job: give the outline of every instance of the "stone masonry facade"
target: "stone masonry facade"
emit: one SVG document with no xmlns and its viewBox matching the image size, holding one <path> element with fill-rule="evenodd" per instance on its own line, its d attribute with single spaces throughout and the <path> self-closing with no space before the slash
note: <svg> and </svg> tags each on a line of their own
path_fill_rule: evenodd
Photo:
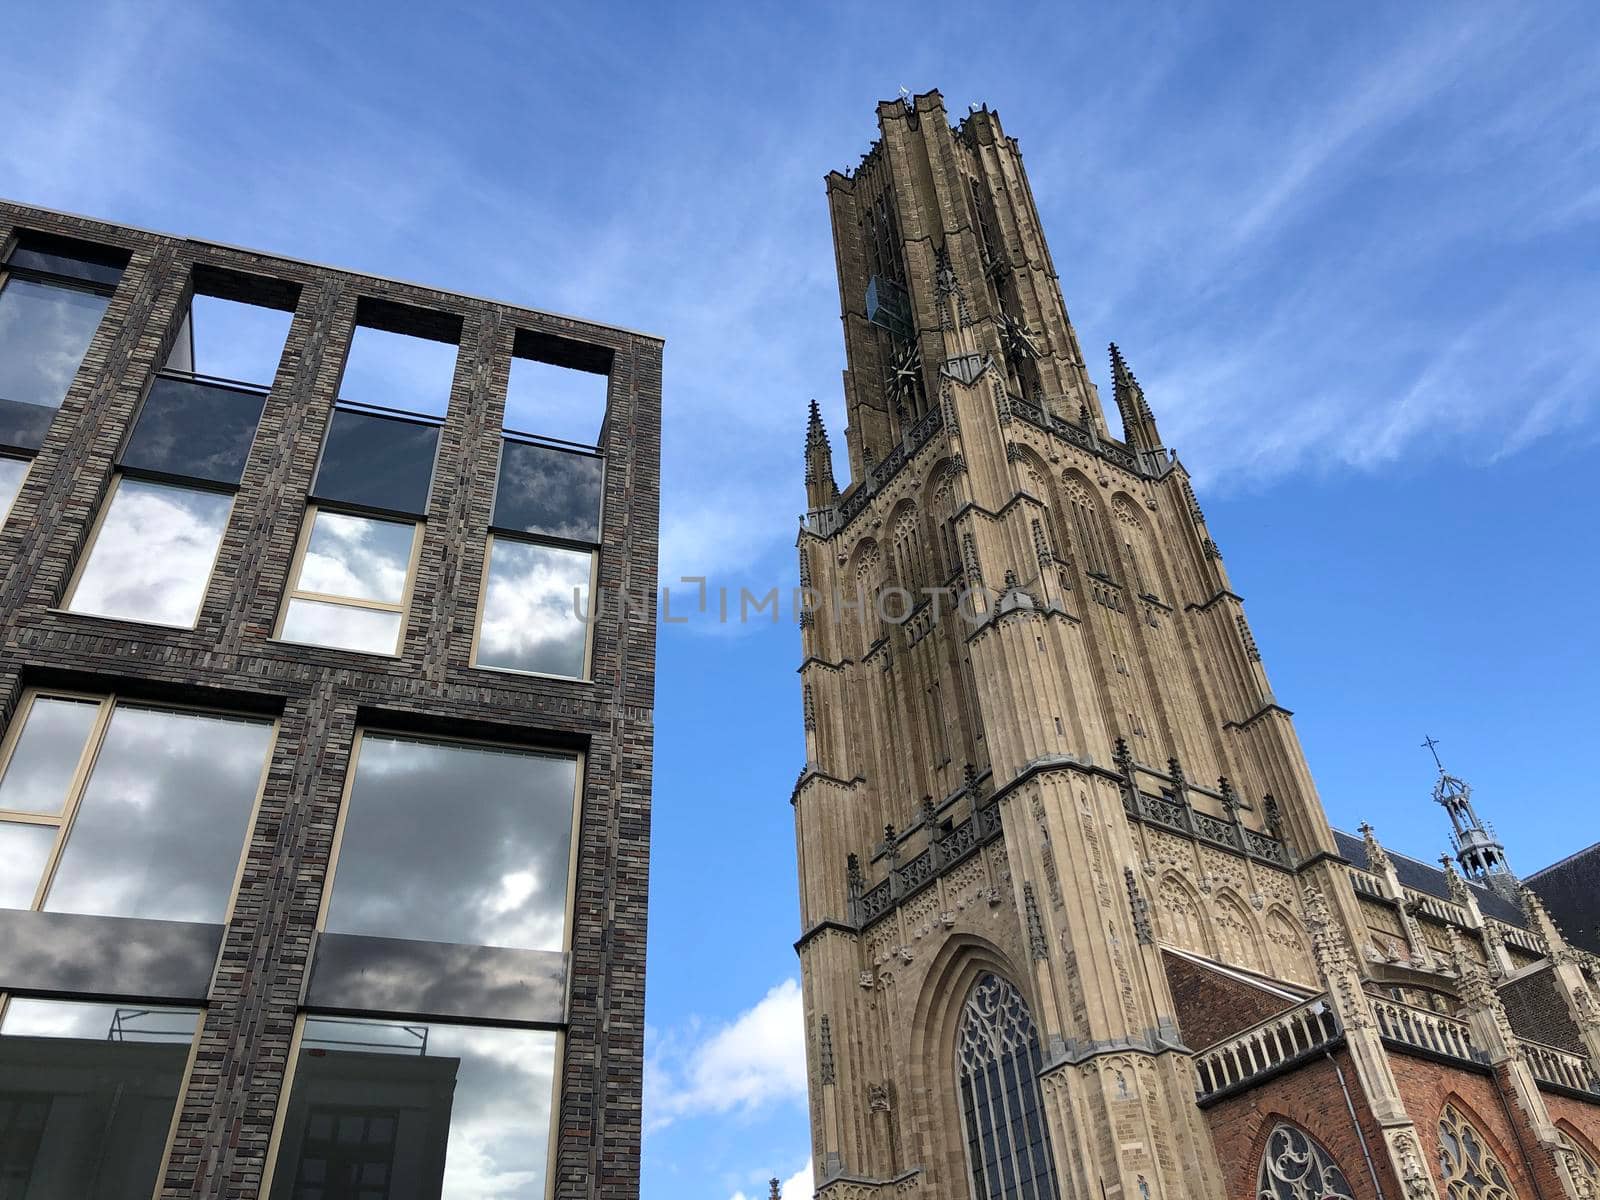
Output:
<svg viewBox="0 0 1600 1200">
<path fill-rule="evenodd" d="M 1144 390 L 1114 345 L 1110 370 L 1121 435 L 1112 433 L 1069 318 L 1017 143 L 985 107 L 952 121 L 937 91 L 878 105 L 879 138 L 855 168 L 827 175 L 847 364 L 843 379 L 849 480 L 836 482 L 831 439 L 813 402 L 805 442 L 806 517 L 798 536 L 805 762 L 794 788 L 811 1129 L 818 1194 L 824 1199 L 1243 1200 L 1438 1200 L 1593 1200 L 1600 1129 L 1600 958 L 1568 943 L 1537 897 L 1505 873 L 1472 879 L 1387 852 L 1369 827 L 1359 838 L 1330 828 L 1288 711 L 1275 698 L 1244 609 L 1182 461 L 1164 442 Z M 1453 1172 L 1448 1151 L 1490 1145 L 1509 1186 L 1493 1193 Z"/>
<path fill-rule="evenodd" d="M 356 725 L 379 720 L 388 728 L 579 749 L 586 753 L 571 934 L 570 991 L 550 1173 L 555 1197 L 621 1200 L 638 1196 L 655 645 L 653 614 L 618 603 L 619 594 L 653 596 L 657 563 L 662 342 L 653 336 L 263 254 L 5 203 L 0 205 L 0 246 L 25 230 L 125 249 L 131 260 L 0 536 L 0 720 L 8 723 L 25 689 L 43 684 L 272 714 L 278 731 L 260 804 L 159 1190 L 161 1197 L 257 1197 L 280 1099 Z M 291 326 L 195 629 L 170 629 L 62 612 L 63 595 L 112 479 L 114 460 L 136 410 L 175 337 L 197 267 L 298 288 Z M 287 644 L 271 638 L 359 301 L 396 303 L 460 320 L 460 341 L 401 654 L 397 658 Z M 594 627 L 589 680 L 519 676 L 469 667 L 513 340 L 519 330 L 597 349 L 611 360 L 602 445 L 606 469 L 597 581 L 606 600 Z"/>
</svg>

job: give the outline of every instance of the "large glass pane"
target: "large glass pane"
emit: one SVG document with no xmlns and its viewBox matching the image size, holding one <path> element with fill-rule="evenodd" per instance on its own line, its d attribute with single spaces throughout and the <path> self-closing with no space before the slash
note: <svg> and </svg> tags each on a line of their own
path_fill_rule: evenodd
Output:
<svg viewBox="0 0 1600 1200">
<path fill-rule="evenodd" d="M 119 483 L 68 607 L 73 612 L 185 627 L 195 624 L 233 503 L 230 495 L 123 477 Z"/>
<path fill-rule="evenodd" d="M 378 1200 L 544 1200 L 557 1036 L 547 1031 L 402 1022 L 308 1017 L 294 1073 L 271 1196 L 273 1200 L 345 1197 Z M 358 1180 L 337 1190 L 323 1181 Z"/>
<path fill-rule="evenodd" d="M 284 641 L 390 655 L 397 653 L 402 613 L 294 598 L 289 601 L 281 634 Z"/>
<path fill-rule="evenodd" d="M 348 804 L 326 925 L 331 932 L 543 950 L 563 949 L 576 769 L 575 758 L 480 746 L 428 742 L 367 733 L 363 739 Z"/>
<path fill-rule="evenodd" d="M 48 911 L 200 922 L 220 922 L 224 917 L 273 729 L 268 722 L 231 716 L 120 706 L 113 713 L 45 902 Z"/>
<path fill-rule="evenodd" d="M 8 402 L 0 406 L 0 443 L 36 449 L 73 380 L 109 302 L 107 297 L 72 288 L 13 277 L 0 289 L 0 401 Z"/>
<path fill-rule="evenodd" d="M 405 513 L 425 515 L 440 427 L 338 408 L 332 417 L 313 491 L 318 498 Z"/>
<path fill-rule="evenodd" d="M 319 510 L 308 543 L 296 591 L 400 605 L 403 600 L 416 527 L 408 524 Z"/>
<path fill-rule="evenodd" d="M 591 553 L 495 537 L 491 544 L 489 573 L 475 660 L 478 666 L 581 678 L 584 672 L 590 602 Z"/>
<path fill-rule="evenodd" d="M 0 1196 L 30 1200 L 146 1200 L 152 1194 L 198 1019 L 196 1011 L 13 998 L 0 1025 Z"/>
<path fill-rule="evenodd" d="M 42 696 L 34 698 L 0 783 L 0 809 L 39 813 L 60 813 L 87 740 L 99 710 L 99 702 Z"/>
<path fill-rule="evenodd" d="M 559 450 L 545 445 L 508 440 L 503 442 L 493 521 L 495 527 L 582 541 L 599 541 L 603 460 L 596 456 Z"/>
<path fill-rule="evenodd" d="M 124 466 L 230 484 L 239 484 L 266 398 L 260 393 L 158 376 L 145 403 L 121 461 Z"/>
<path fill-rule="evenodd" d="M 57 831 L 56 826 L 26 823 L 0 821 L 0 908 L 26 909 L 30 906 Z M 0 1172 L 0 1183 L 5 1178 Z"/>
<path fill-rule="evenodd" d="M 115 288 L 130 257 L 126 251 L 39 234 L 22 233 L 6 264 L 14 267 L 28 269 Z"/>
<path fill-rule="evenodd" d="M 0 523 L 6 518 L 27 475 L 29 463 L 20 459 L 0 456 Z"/>
</svg>

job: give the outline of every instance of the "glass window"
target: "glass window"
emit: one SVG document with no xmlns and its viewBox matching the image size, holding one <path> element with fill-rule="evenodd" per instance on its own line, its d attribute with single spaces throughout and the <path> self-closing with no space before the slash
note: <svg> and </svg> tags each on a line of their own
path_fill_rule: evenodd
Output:
<svg viewBox="0 0 1600 1200">
<path fill-rule="evenodd" d="M 199 613 L 231 510 L 232 498 L 227 494 L 125 477 L 118 480 L 67 607 L 73 612 L 191 628 Z"/>
<path fill-rule="evenodd" d="M 1042 1064 L 1038 1035 L 1023 997 L 1011 983 L 992 974 L 984 974 L 975 982 L 962 1011 L 958 1032 L 957 1067 L 974 1196 L 982 1200 L 1055 1200 L 1057 1192 L 1050 1146 L 1043 1116 L 1037 1076 Z"/>
<path fill-rule="evenodd" d="M 493 536 L 489 542 L 487 576 L 474 661 L 475 666 L 579 678 L 585 676 L 593 553 Z"/>
<path fill-rule="evenodd" d="M 199 1016 L 197 1010 L 11 998 L 0 1021 L 0 1193 L 8 1197 L 91 1197 L 107 1200 L 149 1196 L 154 1190 Z"/>
<path fill-rule="evenodd" d="M 547 1031 L 307 1016 L 293 1073 L 271 1191 L 272 1200 L 481 1200 L 545 1200 L 558 1035 Z"/>
<path fill-rule="evenodd" d="M 0 908 L 29 909 L 33 905 L 39 879 L 45 868 L 56 837 L 56 826 L 52 824 L 15 822 L 0 820 L 0 862 L 6 866 L 0 874 Z"/>
<path fill-rule="evenodd" d="M 108 289 L 115 289 L 130 257 L 126 251 L 49 235 L 25 232 L 19 235 L 17 243 L 7 260 L 9 267 L 92 284 Z"/>
<path fill-rule="evenodd" d="M 1269 1135 L 1258 1174 L 1257 1196 L 1262 1200 L 1352 1200 L 1353 1194 L 1342 1171 L 1327 1152 L 1302 1129 L 1287 1122 L 1280 1122 Z"/>
<path fill-rule="evenodd" d="M 0 784 L 0 816 L 0 842 L 6 867 L 0 907 L 29 907 L 57 838 L 65 836 L 42 903 L 46 911 L 212 923 L 223 920 L 268 753 L 272 723 L 233 715 L 163 709 L 65 696 L 33 695 L 27 703 Z"/>
<path fill-rule="evenodd" d="M 1448 1200 L 1516 1200 L 1517 1195 L 1500 1161 L 1484 1140 L 1477 1128 L 1452 1104 L 1446 1104 L 1439 1121 L 1439 1164 Z"/>
<path fill-rule="evenodd" d="M 232 485 L 240 482 L 265 402 L 264 393 L 162 375 L 154 381 L 120 462 L 126 467 Z"/>
<path fill-rule="evenodd" d="M 606 412 L 609 379 L 606 374 L 571 368 L 515 355 L 511 360 L 504 425 L 506 429 L 588 445 L 597 445 Z"/>
<path fill-rule="evenodd" d="M 540 444 L 506 439 L 502 447 L 493 523 L 498 528 L 579 541 L 598 542 L 602 496 L 603 458 L 593 455 L 567 451 Z"/>
<path fill-rule="evenodd" d="M 73 381 L 110 300 L 106 295 L 36 279 L 13 276 L 0 289 L 0 443 L 36 450 Z"/>
<path fill-rule="evenodd" d="M 346 808 L 325 923 L 330 932 L 464 944 L 558 951 L 564 947 L 577 767 L 574 757 L 463 743 L 433 742 L 367 732 L 362 736 Z"/>
<path fill-rule="evenodd" d="M 439 426 L 339 408 L 332 415 L 313 491 L 317 498 L 377 509 L 425 515 L 439 438 Z"/>
<path fill-rule="evenodd" d="M 339 390 L 340 399 L 428 416 L 443 417 L 447 410 L 458 350 L 455 344 L 359 325 L 355 327 Z"/>
<path fill-rule="evenodd" d="M 309 515 L 310 531 L 286 609 L 280 636 L 283 640 L 392 655 L 398 652 L 417 527 L 405 523 L 315 509 Z"/>
<path fill-rule="evenodd" d="M 0 810 L 56 815 L 63 811 L 84 750 L 102 707 L 99 701 L 66 697 L 36 696 L 26 708 L 20 730 L 0 780 Z"/>
<path fill-rule="evenodd" d="M 27 475 L 30 463 L 28 461 L 11 457 L 0 456 L 0 524 L 7 517 Z"/>
</svg>

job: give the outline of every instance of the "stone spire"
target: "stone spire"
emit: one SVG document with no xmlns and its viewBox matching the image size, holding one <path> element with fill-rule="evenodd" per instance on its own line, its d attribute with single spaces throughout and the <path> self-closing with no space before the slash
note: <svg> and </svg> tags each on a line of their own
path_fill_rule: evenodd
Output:
<svg viewBox="0 0 1600 1200">
<path fill-rule="evenodd" d="M 1136 378 L 1128 367 L 1117 345 L 1112 342 L 1110 350 L 1114 394 L 1121 418 L 1125 440 L 1131 449 L 1141 452 L 1157 452 L 1163 448 L 1155 417 Z"/>
<path fill-rule="evenodd" d="M 810 404 L 805 446 L 805 478 L 808 508 L 814 510 L 829 507 L 838 499 L 839 493 L 833 473 L 831 446 L 817 400 L 813 399 Z"/>
</svg>

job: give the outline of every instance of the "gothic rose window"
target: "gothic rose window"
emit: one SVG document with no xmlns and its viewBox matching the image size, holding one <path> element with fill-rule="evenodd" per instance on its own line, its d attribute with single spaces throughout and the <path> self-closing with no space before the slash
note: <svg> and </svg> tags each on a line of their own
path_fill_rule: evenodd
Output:
<svg viewBox="0 0 1600 1200">
<path fill-rule="evenodd" d="M 957 1040 L 957 1063 L 974 1200 L 1055 1200 L 1057 1193 L 1052 1159 L 1041 1106 L 1037 1077 L 1042 1060 L 1037 1031 L 1021 995 L 1012 984 L 992 974 L 983 974 L 974 985 L 963 1008 Z"/>
<path fill-rule="evenodd" d="M 1289 1123 L 1279 1123 L 1269 1136 L 1262 1160 L 1258 1182 L 1258 1200 L 1354 1200 L 1347 1179 L 1329 1154 L 1303 1130 Z"/>
<path fill-rule="evenodd" d="M 1516 1200 L 1516 1195 L 1501 1164 L 1473 1125 L 1452 1105 L 1446 1105 L 1439 1122 L 1439 1154 L 1441 1174 L 1450 1200 Z"/>
</svg>

